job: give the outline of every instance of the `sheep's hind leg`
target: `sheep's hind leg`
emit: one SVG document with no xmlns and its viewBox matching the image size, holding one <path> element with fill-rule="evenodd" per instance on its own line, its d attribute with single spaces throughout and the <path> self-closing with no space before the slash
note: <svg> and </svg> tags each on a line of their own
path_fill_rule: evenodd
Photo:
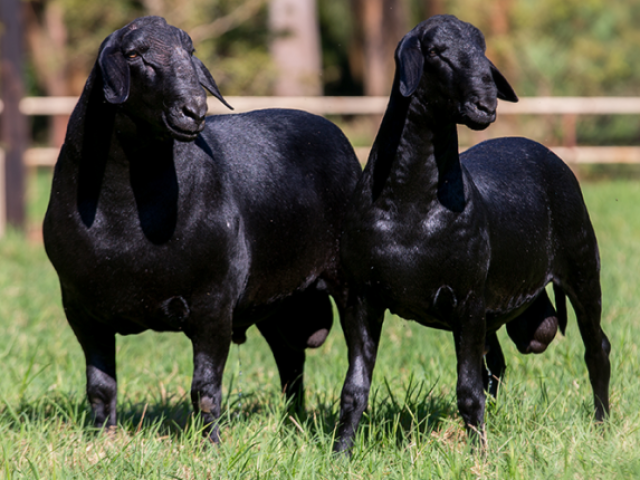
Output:
<svg viewBox="0 0 640 480">
<path fill-rule="evenodd" d="M 92 409 L 94 417 L 94 423 L 97 428 L 105 428 L 108 432 L 116 428 L 116 412 L 117 390 L 115 350 L 116 351 L 115 333 L 106 327 L 93 323 L 89 326 L 85 319 L 78 321 L 71 312 L 71 309 L 66 309 L 70 324 L 85 354 L 86 366 L 86 387 L 87 397 Z"/>
<path fill-rule="evenodd" d="M 268 319 L 256 324 L 259 330 L 269 345 L 273 354 L 279 373 L 282 391 L 285 395 L 291 411 L 297 415 L 302 416 L 305 408 L 304 395 L 304 380 L 303 376 L 304 372 L 305 354 L 304 349 L 293 349 L 288 345 L 279 332 L 276 324 L 273 319 Z"/>
<path fill-rule="evenodd" d="M 598 278 L 586 281 L 574 289 L 565 288 L 576 313 L 577 321 L 585 348 L 585 359 L 593 391 L 596 421 L 602 421 L 609 413 L 609 394 L 610 366 L 609 355 L 611 348 L 610 342 L 601 327 L 601 292 Z"/>
<path fill-rule="evenodd" d="M 487 334 L 485 347 L 486 351 L 485 358 L 485 365 L 483 365 L 483 382 L 484 388 L 489 394 L 495 398 L 497 397 L 498 388 L 506 368 L 504 356 L 499 342 L 497 337 L 497 333 Z"/>
<path fill-rule="evenodd" d="M 328 295 L 324 292 L 312 289 L 286 300 L 283 306 L 271 317 L 257 324 L 258 328 L 268 343 L 271 349 L 278 368 L 282 390 L 285 393 L 291 412 L 303 417 L 305 410 L 304 387 L 304 375 L 305 349 L 319 347 L 325 340 L 331 328 L 333 320 L 333 310 Z"/>
</svg>

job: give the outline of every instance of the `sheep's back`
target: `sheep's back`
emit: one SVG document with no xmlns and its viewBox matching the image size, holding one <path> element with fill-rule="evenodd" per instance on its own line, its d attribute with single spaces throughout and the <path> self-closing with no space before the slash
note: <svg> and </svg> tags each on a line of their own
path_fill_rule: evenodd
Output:
<svg viewBox="0 0 640 480">
<path fill-rule="evenodd" d="M 592 262 L 593 258 L 578 258 L 582 253 L 593 256 L 595 237 L 577 180 L 567 165 L 551 151 L 539 143 L 523 138 L 509 137 L 483 142 L 460 155 L 461 162 L 482 199 L 482 204 L 487 213 L 488 231 L 491 242 L 492 256 L 487 283 L 489 298 L 509 298 L 518 302 L 535 293 L 536 288 L 519 291 L 518 285 L 537 286 L 541 288 L 553 278 L 563 278 L 570 266 L 576 262 Z"/>
<path fill-rule="evenodd" d="M 294 288 L 298 289 L 314 279 L 329 266 L 334 269 L 337 259 L 338 245 L 345 209 L 361 170 L 351 146 L 339 128 L 324 118 L 301 111 L 280 109 L 269 109 L 234 115 L 221 115 L 208 118 L 202 137 L 210 147 L 211 161 L 215 163 L 218 171 L 224 172 L 226 184 L 240 213 L 244 237 L 250 240 L 247 245 L 250 260 L 249 275 L 245 298 L 253 303 L 261 299 L 283 294 Z"/>
</svg>

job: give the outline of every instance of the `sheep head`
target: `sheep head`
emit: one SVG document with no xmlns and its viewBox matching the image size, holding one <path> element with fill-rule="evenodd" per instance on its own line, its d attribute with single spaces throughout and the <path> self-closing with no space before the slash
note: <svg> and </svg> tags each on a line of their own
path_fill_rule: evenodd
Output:
<svg viewBox="0 0 640 480">
<path fill-rule="evenodd" d="M 429 112 L 433 122 L 453 121 L 477 130 L 485 128 L 496 119 L 497 98 L 517 103 L 518 98 L 505 78 L 485 55 L 486 47 L 484 36 L 477 28 L 450 15 L 438 15 L 420 23 L 401 40 L 396 51 L 396 86 L 404 97 L 416 96 L 422 104 L 429 106 Z"/>
<path fill-rule="evenodd" d="M 137 124 L 161 137 L 169 137 L 182 141 L 193 141 L 203 129 L 207 106 L 205 88 L 231 109 L 220 93 L 214 79 L 200 60 L 193 56 L 194 50 L 191 39 L 184 31 L 169 25 L 160 17 L 143 17 L 135 20 L 106 38 L 101 47 L 97 63 L 103 86 L 105 102 L 116 105 Z"/>
</svg>

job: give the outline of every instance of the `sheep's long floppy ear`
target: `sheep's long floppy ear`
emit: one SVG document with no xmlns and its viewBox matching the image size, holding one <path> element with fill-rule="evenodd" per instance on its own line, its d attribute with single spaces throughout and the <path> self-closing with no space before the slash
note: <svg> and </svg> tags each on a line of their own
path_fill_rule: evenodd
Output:
<svg viewBox="0 0 640 480">
<path fill-rule="evenodd" d="M 199 59 L 192 55 L 192 61 L 194 65 L 197 72 L 199 83 L 214 96 L 219 99 L 222 103 L 230 109 L 233 110 L 233 109 L 225 100 L 219 90 L 216 83 L 208 69 L 204 65 Z"/>
<path fill-rule="evenodd" d="M 489 59 L 491 73 L 495 84 L 497 88 L 497 98 L 514 103 L 518 102 L 518 98 L 513 89 L 510 85 L 505 78 L 493 63 Z"/>
<path fill-rule="evenodd" d="M 419 38 L 408 33 L 401 41 L 396 51 L 396 62 L 399 75 L 400 88 L 400 92 L 403 96 L 407 97 L 413 94 L 418 86 L 423 72 L 424 60 L 420 45 Z"/>
<path fill-rule="evenodd" d="M 106 101 L 112 104 L 121 104 L 125 102 L 129 96 L 130 84 L 130 75 L 128 66 L 125 59 L 120 50 L 118 43 L 120 37 L 119 32 L 113 32 L 104 42 L 98 60 L 98 64 L 100 69 L 103 82 L 103 90 Z"/>
</svg>

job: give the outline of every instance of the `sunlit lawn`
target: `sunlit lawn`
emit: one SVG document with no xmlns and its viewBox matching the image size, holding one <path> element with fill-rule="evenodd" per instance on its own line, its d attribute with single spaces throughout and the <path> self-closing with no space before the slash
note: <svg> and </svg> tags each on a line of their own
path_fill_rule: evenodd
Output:
<svg viewBox="0 0 640 480">
<path fill-rule="evenodd" d="M 542 356 L 520 356 L 504 332 L 500 335 L 508 365 L 507 377 L 496 403 L 488 406 L 486 417 L 489 445 L 485 454 L 470 451 L 455 403 L 455 358 L 451 335 L 388 316 L 375 373 L 372 399 L 351 459 L 335 458 L 331 451 L 339 394 L 347 367 L 345 344 L 338 324 L 323 347 L 308 354 L 306 373 L 308 419 L 293 421 L 286 417 L 275 366 L 269 351 L 255 328 L 249 331 L 248 343 L 231 349 L 225 375 L 224 409 L 221 446 L 213 447 L 201 442 L 198 423 L 192 421 L 189 397 L 192 364 L 190 343 L 183 335 L 150 333 L 118 339 L 119 430 L 113 437 L 94 431 L 84 395 L 84 358 L 62 312 L 56 275 L 46 259 L 42 244 L 11 232 L 0 243 L 0 478 L 292 478 L 309 479 L 340 478 L 568 478 L 640 478 L 640 355 L 637 344 L 640 334 L 640 183 L 620 181 L 584 184 L 583 189 L 601 246 L 604 301 L 603 326 L 612 343 L 612 417 L 603 430 L 592 423 L 592 395 L 584 363 L 582 342 L 574 319 L 570 319 L 567 337 L 558 337 Z M 48 179 L 40 177 L 30 218 L 41 217 Z"/>
</svg>

